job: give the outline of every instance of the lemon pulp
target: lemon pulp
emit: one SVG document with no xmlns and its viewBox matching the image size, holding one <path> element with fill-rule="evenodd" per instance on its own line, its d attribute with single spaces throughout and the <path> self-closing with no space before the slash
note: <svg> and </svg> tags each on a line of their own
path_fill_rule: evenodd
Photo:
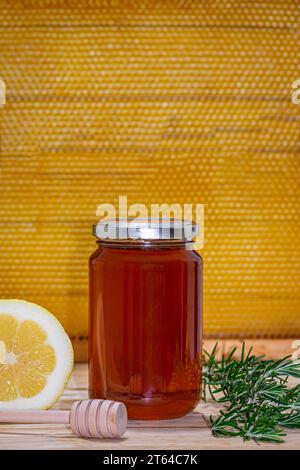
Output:
<svg viewBox="0 0 300 470">
<path fill-rule="evenodd" d="M 17 407 L 48 408 L 61 394 L 72 369 L 73 361 L 73 353 L 70 341 L 57 319 L 44 309 L 34 304 L 22 301 L 8 301 L 0 300 L 0 407 Z M 5 311 L 5 306 L 9 306 L 9 312 Z"/>
</svg>

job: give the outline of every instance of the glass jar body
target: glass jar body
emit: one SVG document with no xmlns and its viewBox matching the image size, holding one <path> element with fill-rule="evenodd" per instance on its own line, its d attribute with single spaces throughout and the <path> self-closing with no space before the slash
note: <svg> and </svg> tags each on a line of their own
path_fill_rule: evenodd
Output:
<svg viewBox="0 0 300 470">
<path fill-rule="evenodd" d="M 90 259 L 89 387 L 90 398 L 105 398 L 124 402 L 127 408 L 129 419 L 166 419 L 182 416 L 194 408 L 201 398 L 201 349 L 202 319 L 202 259 L 196 252 L 186 248 L 184 244 L 177 246 L 145 247 L 118 247 L 100 243 L 99 247 Z"/>
</svg>

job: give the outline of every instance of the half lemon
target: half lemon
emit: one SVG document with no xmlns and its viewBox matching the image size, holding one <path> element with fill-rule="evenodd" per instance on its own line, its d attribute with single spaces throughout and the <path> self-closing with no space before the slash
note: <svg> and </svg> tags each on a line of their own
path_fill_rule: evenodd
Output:
<svg viewBox="0 0 300 470">
<path fill-rule="evenodd" d="M 57 319 L 46 309 L 33 303 L 21 300 L 0 300 L 0 408 L 11 409 L 29 408 L 34 409 L 46 409 L 56 402 L 63 392 L 73 367 L 73 351 L 70 339 Z"/>
</svg>

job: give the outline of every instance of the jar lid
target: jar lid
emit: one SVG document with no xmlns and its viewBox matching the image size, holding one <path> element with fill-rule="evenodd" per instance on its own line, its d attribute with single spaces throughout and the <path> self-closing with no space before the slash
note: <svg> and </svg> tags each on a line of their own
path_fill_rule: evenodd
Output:
<svg viewBox="0 0 300 470">
<path fill-rule="evenodd" d="M 194 238 L 198 235 L 199 229 L 198 225 L 195 223 L 190 221 L 177 219 L 147 219 L 138 218 L 134 219 L 105 219 L 93 225 L 93 233 L 96 238 L 100 240 L 107 240 L 120 241 L 125 240 L 130 241 L 165 240 L 192 242 Z"/>
</svg>

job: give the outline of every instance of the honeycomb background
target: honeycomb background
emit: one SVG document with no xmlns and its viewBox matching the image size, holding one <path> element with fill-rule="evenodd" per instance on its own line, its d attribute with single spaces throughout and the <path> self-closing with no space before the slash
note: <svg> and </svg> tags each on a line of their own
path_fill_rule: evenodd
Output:
<svg viewBox="0 0 300 470">
<path fill-rule="evenodd" d="M 7 104 L 0 111 L 1 165 L 0 196 L 0 296 L 23 298 L 39 303 L 48 308 L 60 319 L 71 336 L 85 336 L 87 332 L 87 259 L 96 246 L 90 232 L 97 206 L 104 202 L 117 204 L 119 195 L 128 195 L 128 203 L 205 203 L 205 246 L 202 252 L 205 265 L 204 333 L 206 337 L 280 337 L 300 335 L 300 234 L 299 135 L 300 107 L 291 103 L 291 83 L 300 78 L 299 63 L 300 0 L 229 1 L 134 0 L 0 0 L 0 76 L 7 86 Z"/>
</svg>

